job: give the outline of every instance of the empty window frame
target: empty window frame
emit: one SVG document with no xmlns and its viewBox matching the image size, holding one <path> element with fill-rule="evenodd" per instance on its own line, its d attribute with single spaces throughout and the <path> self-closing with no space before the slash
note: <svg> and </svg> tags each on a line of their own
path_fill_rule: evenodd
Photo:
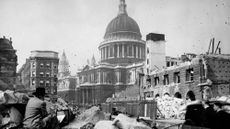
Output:
<svg viewBox="0 0 230 129">
<path fill-rule="evenodd" d="M 44 81 L 42 80 L 40 80 L 39 84 L 40 82 L 40 86 L 44 86 Z"/>
<path fill-rule="evenodd" d="M 33 62 L 32 65 L 33 68 L 37 67 L 36 66 L 35 62 Z"/>
<path fill-rule="evenodd" d="M 155 86 L 159 84 L 159 77 L 154 77 L 154 82 Z"/>
<path fill-rule="evenodd" d="M 44 64 L 42 63 L 40 63 L 40 67 L 43 68 L 44 66 Z"/>
<path fill-rule="evenodd" d="M 165 74 L 163 80 L 163 85 L 168 85 L 169 83 L 169 78 L 168 74 Z"/>
<path fill-rule="evenodd" d="M 187 69 L 186 72 L 186 81 L 193 81 L 194 79 L 194 72 L 193 68 L 189 68 L 191 69 Z"/>
<path fill-rule="evenodd" d="M 35 75 L 35 71 L 32 71 L 32 77 L 35 77 L 36 73 Z"/>
<path fill-rule="evenodd" d="M 46 72 L 46 77 L 50 77 L 50 73 L 48 72 Z"/>
<path fill-rule="evenodd" d="M 170 62 L 167 62 L 166 65 L 168 67 L 170 67 Z"/>
<path fill-rule="evenodd" d="M 46 82 L 46 86 L 50 86 L 50 81 L 47 80 Z"/>
<path fill-rule="evenodd" d="M 32 85 L 35 85 L 35 79 L 32 79 Z"/>
<path fill-rule="evenodd" d="M 175 72 L 174 75 L 174 83 L 180 83 L 180 72 Z"/>
<path fill-rule="evenodd" d="M 46 63 L 46 67 L 49 68 L 50 68 L 50 63 Z"/>
<path fill-rule="evenodd" d="M 44 72 L 40 72 L 40 77 L 44 77 Z"/>
</svg>

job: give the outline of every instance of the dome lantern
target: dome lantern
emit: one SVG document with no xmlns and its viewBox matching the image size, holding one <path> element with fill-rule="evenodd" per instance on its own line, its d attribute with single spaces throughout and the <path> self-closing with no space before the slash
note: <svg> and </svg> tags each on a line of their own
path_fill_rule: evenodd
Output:
<svg viewBox="0 0 230 129">
<path fill-rule="evenodd" d="M 118 15 L 125 14 L 127 15 L 126 7 L 125 0 L 120 0 L 119 10 Z"/>
</svg>

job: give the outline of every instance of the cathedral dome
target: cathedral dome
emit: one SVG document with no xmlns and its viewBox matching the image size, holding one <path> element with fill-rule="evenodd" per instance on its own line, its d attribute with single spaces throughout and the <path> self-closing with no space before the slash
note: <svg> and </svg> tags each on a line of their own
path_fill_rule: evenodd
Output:
<svg viewBox="0 0 230 129">
<path fill-rule="evenodd" d="M 131 37 L 129 36 L 140 39 L 141 37 L 141 35 L 139 27 L 136 21 L 130 17 L 128 15 L 126 11 L 126 5 L 124 0 L 121 0 L 121 2 L 119 6 L 119 11 L 118 16 L 113 19 L 108 25 L 106 29 L 105 36 L 104 34 L 104 39 L 107 39 L 115 37 L 125 36 L 129 35 L 127 36 Z"/>
<path fill-rule="evenodd" d="M 106 29 L 105 35 L 104 36 L 104 40 L 100 43 L 99 48 L 101 56 L 101 61 L 99 62 L 103 63 L 114 64 L 123 66 L 144 61 L 145 57 L 145 43 L 146 42 L 141 39 L 142 37 L 140 32 L 140 28 L 135 20 L 128 16 L 126 9 L 126 5 L 125 0 L 120 0 L 118 15 L 113 19 L 111 20 Z"/>
<path fill-rule="evenodd" d="M 120 14 L 109 23 L 106 29 L 105 37 L 103 38 L 106 38 L 111 35 L 114 35 L 120 33 L 128 33 L 139 36 L 141 35 L 139 27 L 135 20 L 134 20 L 126 14 Z"/>
</svg>

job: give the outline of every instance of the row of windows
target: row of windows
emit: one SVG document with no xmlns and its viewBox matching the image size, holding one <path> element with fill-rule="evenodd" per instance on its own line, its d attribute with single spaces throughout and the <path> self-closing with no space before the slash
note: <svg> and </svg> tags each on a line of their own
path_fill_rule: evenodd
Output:
<svg viewBox="0 0 230 129">
<path fill-rule="evenodd" d="M 39 75 L 39 77 L 51 77 L 51 73 L 49 72 L 40 72 Z M 32 71 L 32 77 L 35 77 L 36 76 L 36 72 L 34 71 Z M 54 75 L 54 77 L 57 77 L 57 75 Z"/>
<path fill-rule="evenodd" d="M 191 69 L 186 70 L 186 80 L 185 80 L 186 82 L 191 81 L 195 80 L 194 79 L 194 73 L 193 68 Z M 180 72 L 174 72 L 173 77 L 173 82 L 176 83 L 180 83 L 181 81 L 180 76 Z M 163 85 L 168 85 L 170 82 L 168 73 L 167 75 L 166 73 L 163 77 Z M 160 80 L 161 79 L 157 76 L 158 77 L 154 77 L 154 81 L 153 82 L 155 86 L 159 84 Z M 151 85 L 151 78 L 147 78 L 147 80 Z"/>
<path fill-rule="evenodd" d="M 39 64 L 40 68 L 51 68 L 51 64 L 49 63 L 43 64 L 45 63 L 41 63 Z M 33 69 L 34 68 L 36 67 L 36 63 L 34 61 L 32 64 Z M 54 65 L 54 69 L 58 68 L 56 67 L 58 66 Z"/>
<path fill-rule="evenodd" d="M 50 81 L 49 80 L 43 81 L 45 80 L 40 80 L 39 82 L 39 86 L 50 86 Z M 32 79 L 32 85 L 35 85 L 36 82 L 35 79 Z"/>
</svg>

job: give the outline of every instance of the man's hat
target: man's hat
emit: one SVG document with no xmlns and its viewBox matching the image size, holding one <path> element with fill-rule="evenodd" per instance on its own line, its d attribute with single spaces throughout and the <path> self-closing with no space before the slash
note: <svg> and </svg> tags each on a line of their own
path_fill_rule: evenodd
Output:
<svg viewBox="0 0 230 129">
<path fill-rule="evenodd" d="M 38 89 L 37 87 L 35 92 L 33 92 L 33 95 L 40 96 L 45 96 L 46 95 L 45 90 L 46 89 L 42 87 L 38 87 Z"/>
</svg>

